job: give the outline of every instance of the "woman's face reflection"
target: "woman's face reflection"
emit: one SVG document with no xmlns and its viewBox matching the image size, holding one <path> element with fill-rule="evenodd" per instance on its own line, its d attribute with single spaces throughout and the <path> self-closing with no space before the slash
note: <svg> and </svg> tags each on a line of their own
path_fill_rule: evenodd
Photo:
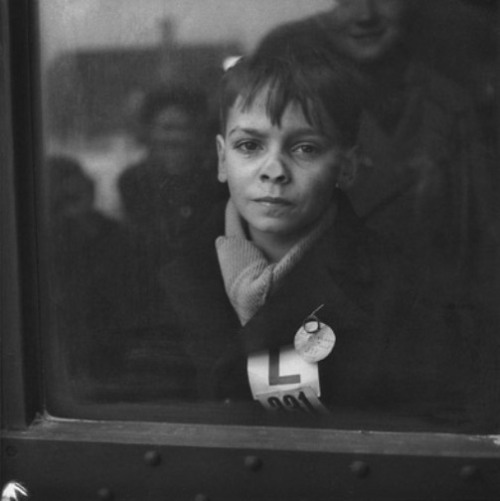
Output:
<svg viewBox="0 0 500 501">
<path fill-rule="evenodd" d="M 375 62 L 386 55 L 401 37 L 403 29 L 403 18 L 409 6 L 409 0 L 334 0 L 332 9 L 330 13 L 331 38 L 339 50 L 359 63 L 366 63 Z"/>
</svg>

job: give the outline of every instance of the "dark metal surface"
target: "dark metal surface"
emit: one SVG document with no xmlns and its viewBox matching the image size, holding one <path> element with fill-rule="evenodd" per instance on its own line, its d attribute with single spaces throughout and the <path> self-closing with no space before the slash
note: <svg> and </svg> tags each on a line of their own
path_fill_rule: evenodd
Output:
<svg viewBox="0 0 500 501">
<path fill-rule="evenodd" d="M 498 500 L 500 496 L 500 438 L 445 434 L 395 433 L 227 426 L 181 425 L 156 423 L 78 422 L 48 420 L 41 421 L 26 432 L 5 432 L 2 448 L 2 458 L 5 477 L 19 480 L 28 487 L 34 499 L 79 499 L 152 500 L 160 499 L 191 500 L 199 499 L 222 500 L 310 500 L 337 499 Z"/>
<path fill-rule="evenodd" d="M 354 456 L 350 454 L 338 454 L 261 450 L 258 456 L 262 458 L 262 467 L 255 471 L 246 467 L 245 460 L 248 450 L 236 448 L 232 449 L 163 446 L 158 449 L 164 459 L 157 468 L 151 469 L 142 461 L 144 446 L 133 444 L 116 444 L 6 439 L 3 447 L 15 448 L 16 454 L 4 458 L 4 478 L 19 479 L 30 490 L 33 499 L 51 500 L 56 499 L 87 500 L 93 499 L 152 500 L 161 499 L 262 500 L 382 499 L 497 500 L 500 495 L 500 466 L 498 461 L 474 458 L 472 467 L 468 459 L 458 458 L 369 455 L 363 459 L 370 467 L 369 475 L 357 476 L 350 467 Z M 477 468 L 477 474 L 471 477 L 461 475 L 463 468 Z"/>
</svg>

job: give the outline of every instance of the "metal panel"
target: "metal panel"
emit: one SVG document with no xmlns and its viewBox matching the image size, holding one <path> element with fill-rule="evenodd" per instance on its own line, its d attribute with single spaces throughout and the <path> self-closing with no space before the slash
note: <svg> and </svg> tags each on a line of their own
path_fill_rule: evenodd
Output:
<svg viewBox="0 0 500 501">
<path fill-rule="evenodd" d="M 143 423 L 63 422 L 45 420 L 28 432 L 5 433 L 2 452 L 5 478 L 18 480 L 28 487 L 35 499 L 65 499 L 80 500 L 103 499 L 128 500 L 144 499 L 205 500 L 315 500 L 338 499 L 371 500 L 375 499 L 498 500 L 500 496 L 500 437 L 476 437 L 446 434 L 390 433 L 224 426 L 183 425 Z"/>
</svg>

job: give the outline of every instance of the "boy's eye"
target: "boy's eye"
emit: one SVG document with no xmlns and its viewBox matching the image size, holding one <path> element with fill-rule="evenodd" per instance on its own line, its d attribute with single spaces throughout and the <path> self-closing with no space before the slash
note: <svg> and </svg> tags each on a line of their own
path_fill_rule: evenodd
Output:
<svg viewBox="0 0 500 501">
<path fill-rule="evenodd" d="M 236 149 L 244 153 L 252 153 L 258 150 L 260 147 L 259 143 L 257 141 L 249 140 L 246 140 L 235 143 L 235 147 Z"/>
<path fill-rule="evenodd" d="M 310 143 L 301 143 L 296 145 L 292 148 L 292 152 L 295 154 L 301 155 L 307 157 L 309 157 L 317 155 L 321 152 L 321 148 L 318 145 Z"/>
</svg>

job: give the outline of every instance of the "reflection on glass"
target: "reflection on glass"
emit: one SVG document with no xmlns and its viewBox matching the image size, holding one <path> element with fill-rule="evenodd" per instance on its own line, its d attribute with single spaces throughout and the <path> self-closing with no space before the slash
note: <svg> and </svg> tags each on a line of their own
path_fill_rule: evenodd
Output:
<svg viewBox="0 0 500 501">
<path fill-rule="evenodd" d="M 190 406 L 212 404 L 225 416 L 243 408 L 253 415 L 319 413 L 323 424 L 341 426 L 357 415 L 370 427 L 394 427 L 400 418 L 450 428 L 495 429 L 499 405 L 496 259 L 498 231 L 495 219 L 496 153 L 494 3 L 394 0 L 284 1 L 251 3 L 226 0 L 175 2 L 128 0 L 112 11 L 112 2 L 74 0 L 63 2 L 40 1 L 43 69 L 49 268 L 47 347 L 49 405 L 72 416 L 71 404 L 141 403 L 137 416 L 152 417 L 147 404 L 180 405 L 187 420 Z M 439 28 L 446 19 L 446 34 Z"/>
</svg>

